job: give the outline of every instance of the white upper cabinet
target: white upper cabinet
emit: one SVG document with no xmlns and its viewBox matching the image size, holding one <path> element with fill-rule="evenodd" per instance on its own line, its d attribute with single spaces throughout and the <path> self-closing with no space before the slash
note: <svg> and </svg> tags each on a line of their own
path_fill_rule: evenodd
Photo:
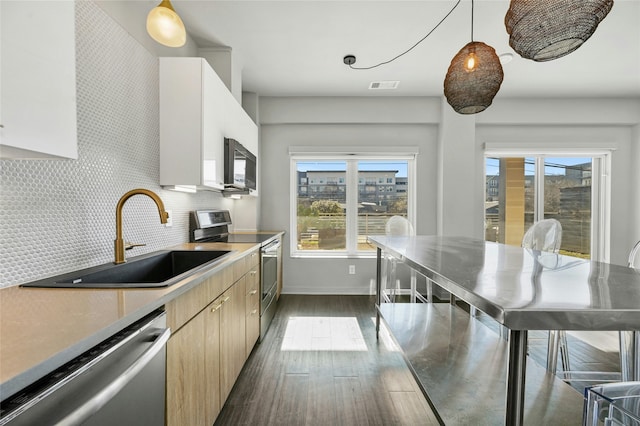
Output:
<svg viewBox="0 0 640 426">
<path fill-rule="evenodd" d="M 75 44 L 75 7 L 73 1 L 21 1 L 1 0 L 0 5 L 0 139 L 0 158 L 77 158 L 76 77 Z"/>
<path fill-rule="evenodd" d="M 258 134 L 257 127 L 204 58 L 196 58 L 160 58 L 160 185 L 167 186 L 196 187 L 200 189 L 224 190 L 224 137 L 236 139 L 255 155 L 258 147 Z"/>
</svg>

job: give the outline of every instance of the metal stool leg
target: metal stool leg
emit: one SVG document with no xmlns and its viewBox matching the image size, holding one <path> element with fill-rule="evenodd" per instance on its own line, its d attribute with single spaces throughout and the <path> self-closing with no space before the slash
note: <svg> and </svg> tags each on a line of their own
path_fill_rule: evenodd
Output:
<svg viewBox="0 0 640 426">
<path fill-rule="evenodd" d="M 569 349 L 567 340 L 566 331 L 560 330 L 559 332 L 558 330 L 559 346 L 560 352 L 563 371 L 567 372 L 571 371 L 569 355 Z"/>
<path fill-rule="evenodd" d="M 390 266 L 389 279 L 388 286 L 390 290 L 390 299 L 391 303 L 395 303 L 395 299 L 398 288 L 398 283 L 396 277 L 397 262 L 395 258 L 390 258 Z"/>
<path fill-rule="evenodd" d="M 411 288 L 410 291 L 411 303 L 416 303 L 417 301 L 417 295 L 416 297 L 417 289 L 417 275 L 415 270 L 411 269 L 411 273 L 410 284 Z"/>
</svg>

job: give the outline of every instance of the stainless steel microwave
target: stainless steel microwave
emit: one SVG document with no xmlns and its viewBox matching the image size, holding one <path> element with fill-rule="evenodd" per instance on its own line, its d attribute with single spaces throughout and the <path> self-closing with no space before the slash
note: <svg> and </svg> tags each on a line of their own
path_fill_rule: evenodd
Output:
<svg viewBox="0 0 640 426">
<path fill-rule="evenodd" d="M 224 143 L 224 182 L 225 190 L 242 190 L 247 191 L 251 189 L 256 190 L 256 157 L 247 149 L 235 139 L 225 138 Z"/>
</svg>

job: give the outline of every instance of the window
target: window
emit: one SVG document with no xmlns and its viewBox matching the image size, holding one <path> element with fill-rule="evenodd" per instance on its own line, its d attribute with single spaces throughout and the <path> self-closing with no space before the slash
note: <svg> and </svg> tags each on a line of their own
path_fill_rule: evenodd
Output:
<svg viewBox="0 0 640 426">
<path fill-rule="evenodd" d="M 594 174 L 594 170 L 604 171 L 608 166 L 608 156 L 568 156 L 548 157 L 541 155 L 524 156 L 487 156 L 485 162 L 486 169 L 485 190 L 485 240 L 520 245 L 523 234 L 537 220 L 555 218 L 562 224 L 563 232 L 560 253 L 584 258 L 599 259 L 604 255 L 605 226 L 601 226 L 604 221 L 607 209 L 603 208 L 607 196 L 603 185 L 594 181 L 593 176 L 602 176 L 602 172 Z"/>
<path fill-rule="evenodd" d="M 386 222 L 392 215 L 399 215 L 413 219 L 412 208 L 414 204 L 415 155 L 378 155 L 374 156 L 356 155 L 291 155 L 292 197 L 292 228 L 291 238 L 292 256 L 304 257 L 325 256 L 341 257 L 358 256 L 375 256 L 375 248 L 366 242 L 369 235 L 384 235 Z M 302 179 L 307 179 L 311 182 L 321 179 L 328 184 L 338 184 L 322 186 L 317 192 L 303 190 Z M 399 183 L 403 189 L 395 188 Z"/>
</svg>

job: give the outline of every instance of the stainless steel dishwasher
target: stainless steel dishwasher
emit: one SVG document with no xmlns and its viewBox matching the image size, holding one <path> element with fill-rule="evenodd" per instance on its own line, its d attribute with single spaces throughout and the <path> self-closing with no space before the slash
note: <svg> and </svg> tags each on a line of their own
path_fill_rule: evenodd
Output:
<svg viewBox="0 0 640 426">
<path fill-rule="evenodd" d="M 166 344 L 171 331 L 166 327 L 166 314 L 161 310 L 157 310 L 59 368 L 22 391 L 0 402 L 0 425 L 116 425 L 120 426 L 135 425 L 163 426 L 165 419 L 165 378 Z"/>
</svg>

